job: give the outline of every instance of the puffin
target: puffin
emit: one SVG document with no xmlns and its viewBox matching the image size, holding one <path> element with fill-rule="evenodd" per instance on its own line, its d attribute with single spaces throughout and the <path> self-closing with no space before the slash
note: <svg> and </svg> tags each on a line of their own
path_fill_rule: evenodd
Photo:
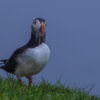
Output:
<svg viewBox="0 0 100 100">
<path fill-rule="evenodd" d="M 22 77 L 26 77 L 27 78 L 29 83 L 28 84 L 29 87 L 31 87 L 32 83 L 32 76 L 38 73 L 43 70 L 46 65 L 48 62 L 50 55 L 50 49 L 46 43 L 45 44 L 46 38 L 46 30 L 45 32 L 46 25 L 46 21 L 44 19 L 40 18 L 35 18 L 32 23 L 31 26 L 31 36 L 29 41 L 23 46 L 15 50 L 11 56 L 10 55 L 9 59 L 4 59 L 0 60 L 0 64 L 3 64 L 0 68 L 4 70 L 9 73 L 16 75 L 17 78 L 21 86 L 25 85 L 24 84 L 21 79 Z"/>
</svg>

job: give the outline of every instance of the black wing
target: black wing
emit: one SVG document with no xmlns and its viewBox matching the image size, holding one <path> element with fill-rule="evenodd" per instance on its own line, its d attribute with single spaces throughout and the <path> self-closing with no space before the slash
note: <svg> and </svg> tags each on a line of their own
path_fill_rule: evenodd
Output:
<svg viewBox="0 0 100 100">
<path fill-rule="evenodd" d="M 4 67 L 1 68 L 7 71 L 7 72 L 14 73 L 15 70 L 17 65 L 17 61 L 16 60 L 18 56 L 26 50 L 26 46 L 24 46 L 22 47 L 17 49 L 8 60 L 2 60 L 0 61 L 5 62 L 5 63 Z"/>
</svg>

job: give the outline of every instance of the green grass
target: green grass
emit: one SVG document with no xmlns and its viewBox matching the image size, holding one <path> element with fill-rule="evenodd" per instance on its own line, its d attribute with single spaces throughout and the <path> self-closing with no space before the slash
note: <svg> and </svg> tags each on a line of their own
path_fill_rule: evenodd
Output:
<svg viewBox="0 0 100 100">
<path fill-rule="evenodd" d="M 48 81 L 47 83 L 43 78 L 42 83 L 41 81 L 38 85 L 34 84 L 33 84 L 31 88 L 27 88 L 29 87 L 26 85 L 22 87 L 21 87 L 17 81 L 11 78 L 6 79 L 4 80 L 0 78 L 0 100 L 100 100 L 100 98 L 99 98 L 95 96 L 90 96 L 89 93 L 84 91 L 84 88 L 83 90 L 77 89 L 71 89 L 68 87 L 62 86 L 64 85 L 59 84 L 59 80 L 55 85 L 51 85 Z"/>
</svg>

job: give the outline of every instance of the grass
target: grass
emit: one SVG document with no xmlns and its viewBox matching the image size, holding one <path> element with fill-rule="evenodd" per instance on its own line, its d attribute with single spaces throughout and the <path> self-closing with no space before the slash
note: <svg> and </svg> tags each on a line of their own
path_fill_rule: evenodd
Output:
<svg viewBox="0 0 100 100">
<path fill-rule="evenodd" d="M 60 84 L 58 80 L 57 83 L 53 85 L 51 85 L 47 80 L 46 82 L 43 78 L 42 80 L 43 81 L 38 84 L 33 84 L 31 88 L 27 88 L 29 87 L 26 85 L 22 87 L 21 87 L 17 81 L 17 80 L 10 78 L 3 80 L 1 77 L 0 80 L 0 100 L 100 100 L 100 98 L 96 96 L 90 96 L 88 92 L 84 91 L 84 89 L 71 89 L 68 87 L 66 87 Z"/>
</svg>

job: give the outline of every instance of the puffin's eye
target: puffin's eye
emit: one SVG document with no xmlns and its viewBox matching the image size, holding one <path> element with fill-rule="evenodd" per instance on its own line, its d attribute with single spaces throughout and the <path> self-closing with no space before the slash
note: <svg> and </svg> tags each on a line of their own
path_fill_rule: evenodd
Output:
<svg viewBox="0 0 100 100">
<path fill-rule="evenodd" d="M 41 25 L 40 21 L 38 20 L 34 20 L 33 23 L 34 30 L 35 29 L 37 29 L 35 30 L 40 29 Z"/>
</svg>

